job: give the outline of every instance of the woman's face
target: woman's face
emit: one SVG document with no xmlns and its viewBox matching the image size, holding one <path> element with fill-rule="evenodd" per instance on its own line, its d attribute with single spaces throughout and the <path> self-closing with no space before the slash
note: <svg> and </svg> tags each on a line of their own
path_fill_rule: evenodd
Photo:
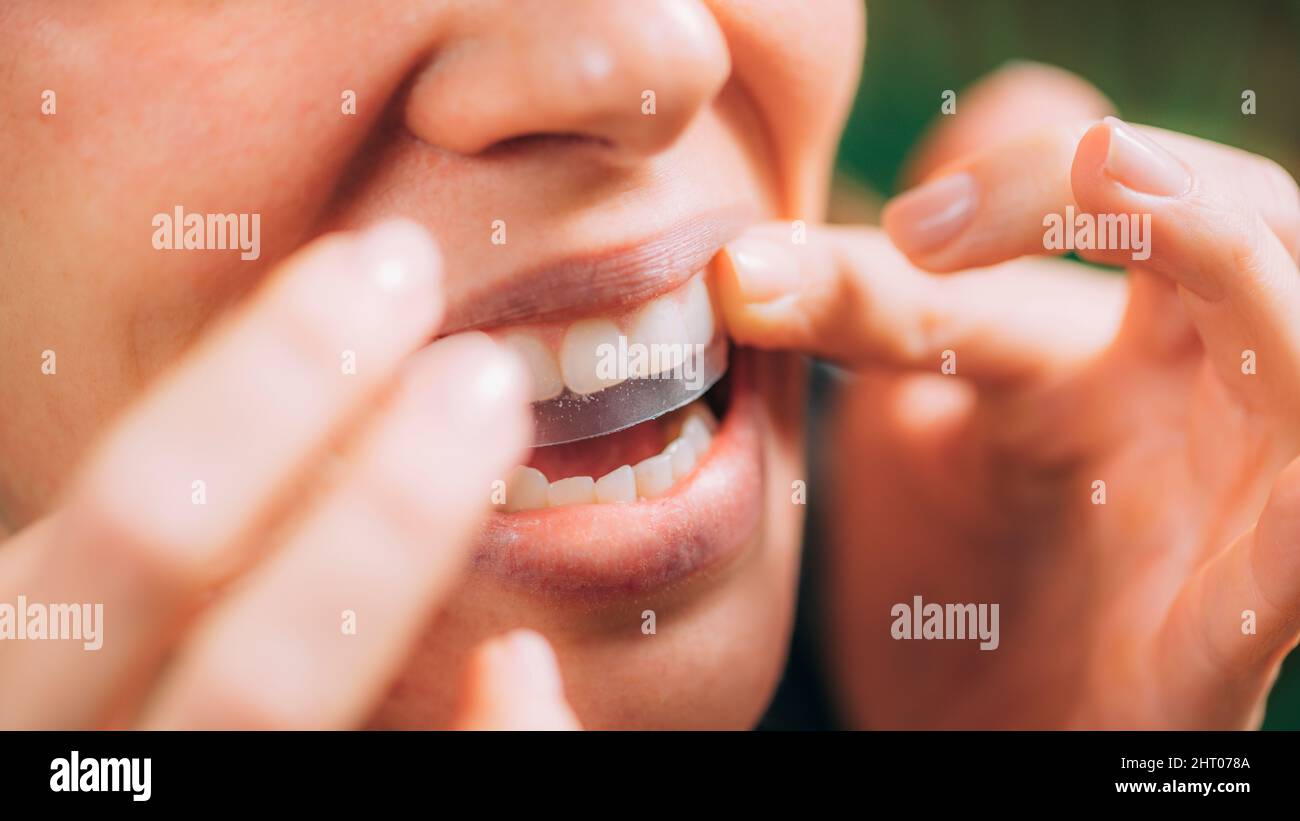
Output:
<svg viewBox="0 0 1300 821">
<path fill-rule="evenodd" d="M 0 173 L 7 191 L 0 206 L 0 408 L 0 521 L 12 531 L 49 512 L 78 457 L 106 422 L 291 250 L 325 232 L 402 214 L 425 224 L 443 247 L 449 304 L 446 332 L 625 314 L 684 281 L 744 224 L 767 219 L 818 219 L 839 130 L 856 81 L 865 22 L 858 0 L 806 4 L 790 0 L 573 0 L 383 0 L 362 4 L 235 0 L 211 3 L 30 2 L 0 10 L 0 71 L 5 77 Z M 730 398 L 718 433 L 695 473 L 659 503 L 630 510 L 600 505 L 493 517 L 466 578 L 438 612 L 375 720 L 381 726 L 439 726 L 452 710 L 462 659 L 475 643 L 515 626 L 535 627 L 556 645 L 572 706 L 588 727 L 751 726 L 764 709 L 781 669 L 791 620 L 802 515 L 791 488 L 802 476 L 802 368 L 791 357 L 733 354 Z M 160 250 L 157 218 L 192 213 L 261 215 L 255 250 Z M 625 437 L 587 442 L 537 459 L 600 467 L 643 445 Z"/>
</svg>

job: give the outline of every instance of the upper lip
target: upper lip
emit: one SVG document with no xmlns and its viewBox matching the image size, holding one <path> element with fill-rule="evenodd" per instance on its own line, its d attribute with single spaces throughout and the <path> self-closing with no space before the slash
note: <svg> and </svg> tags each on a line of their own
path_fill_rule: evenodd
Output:
<svg viewBox="0 0 1300 821">
<path fill-rule="evenodd" d="M 572 319 L 623 310 L 672 291 L 705 266 L 718 251 L 755 219 L 748 209 L 733 208 L 688 218 L 655 236 L 590 253 L 553 260 L 482 287 L 450 295 L 442 334 L 514 324 Z"/>
</svg>

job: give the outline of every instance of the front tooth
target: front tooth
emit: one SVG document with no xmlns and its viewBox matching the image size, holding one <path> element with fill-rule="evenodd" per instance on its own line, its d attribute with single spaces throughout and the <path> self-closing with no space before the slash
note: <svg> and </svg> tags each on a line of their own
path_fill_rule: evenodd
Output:
<svg viewBox="0 0 1300 821">
<path fill-rule="evenodd" d="M 601 503 L 626 502 L 635 502 L 637 495 L 637 483 L 633 468 L 628 465 L 623 465 L 601 477 L 595 484 L 595 490 L 596 500 Z"/>
<path fill-rule="evenodd" d="M 502 338 L 501 343 L 518 353 L 524 361 L 532 377 L 532 394 L 531 401 L 543 401 L 557 396 L 562 392 L 564 385 L 558 366 L 550 349 L 542 340 L 531 334 L 523 332 L 513 332 Z"/>
<path fill-rule="evenodd" d="M 594 503 L 596 499 L 595 483 L 591 476 L 581 476 L 563 479 L 550 483 L 548 490 L 548 503 L 550 507 L 558 507 L 576 504 Z"/>
<path fill-rule="evenodd" d="M 712 340 L 714 333 L 714 315 L 707 286 L 702 275 L 697 275 L 690 280 L 685 287 L 681 310 L 687 337 L 686 341 L 697 344 L 707 344 Z"/>
<path fill-rule="evenodd" d="M 683 425 L 681 435 L 684 439 L 691 443 L 697 455 L 702 456 L 707 453 L 711 445 L 712 434 L 707 424 L 701 416 L 694 414 L 688 416 Z"/>
<path fill-rule="evenodd" d="M 542 472 L 534 468 L 518 465 L 507 480 L 505 511 L 510 512 L 545 508 L 548 504 L 548 480 Z"/>
<path fill-rule="evenodd" d="M 618 376 L 618 344 L 620 333 L 619 327 L 608 319 L 588 319 L 578 321 L 569 326 L 562 341 L 560 353 L 560 366 L 564 382 L 572 392 L 579 394 L 590 394 L 615 385 L 624 380 Z"/>
<path fill-rule="evenodd" d="M 671 298 L 661 298 L 652 301 L 640 310 L 633 319 L 629 340 L 629 348 L 634 344 L 644 345 L 644 358 L 631 360 L 631 377 L 643 378 L 676 368 L 682 360 L 686 345 L 689 341 L 681 309 Z"/>
<path fill-rule="evenodd" d="M 694 445 L 684 437 L 680 437 L 668 445 L 663 453 L 671 458 L 672 473 L 674 481 L 688 475 L 694 468 L 697 462 L 697 454 Z"/>
<path fill-rule="evenodd" d="M 637 490 L 640 496 L 648 499 L 657 497 L 667 492 L 673 484 L 673 474 L 671 456 L 662 453 L 644 460 L 633 468 L 636 480 Z"/>
</svg>

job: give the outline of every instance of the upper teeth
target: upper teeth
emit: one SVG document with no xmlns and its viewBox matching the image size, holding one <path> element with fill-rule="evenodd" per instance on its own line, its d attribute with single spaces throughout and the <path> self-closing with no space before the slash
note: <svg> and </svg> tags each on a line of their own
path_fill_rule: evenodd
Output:
<svg viewBox="0 0 1300 821">
<path fill-rule="evenodd" d="M 634 466 L 622 465 L 596 480 L 589 476 L 565 477 L 552 482 L 538 469 L 526 466 L 517 466 L 507 481 L 505 502 L 497 507 L 505 512 L 511 512 L 577 504 L 631 502 L 641 499 L 653 499 L 666 493 L 677 481 L 691 473 L 708 452 L 717 423 L 712 414 L 702 402 L 698 401 L 677 412 L 677 418 L 669 421 L 670 432 L 680 421 L 680 430 L 659 454 L 643 460 Z"/>
<path fill-rule="evenodd" d="M 581 319 L 565 326 L 549 325 L 518 326 L 494 332 L 500 341 L 518 351 L 533 376 L 532 402 L 543 401 L 559 396 L 566 388 L 574 394 L 586 395 L 617 385 L 626 378 L 645 378 L 676 367 L 689 352 L 712 341 L 715 328 L 713 308 L 703 275 L 696 275 L 680 288 L 647 303 L 635 311 L 621 316 Z M 599 367 L 609 350 L 637 350 L 637 346 L 653 347 L 663 355 L 629 362 L 623 373 L 610 373 Z"/>
</svg>

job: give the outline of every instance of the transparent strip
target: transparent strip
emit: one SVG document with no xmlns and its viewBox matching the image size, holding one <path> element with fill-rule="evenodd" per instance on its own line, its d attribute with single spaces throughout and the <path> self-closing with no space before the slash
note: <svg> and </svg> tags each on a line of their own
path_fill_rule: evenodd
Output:
<svg viewBox="0 0 1300 821">
<path fill-rule="evenodd" d="M 728 359 L 727 338 L 719 331 L 704 349 L 695 374 L 688 374 L 684 368 L 648 377 L 630 378 L 612 387 L 590 394 L 574 394 L 566 390 L 555 398 L 533 403 L 535 430 L 534 447 L 556 445 L 609 434 L 631 427 L 683 407 L 706 393 L 726 372 Z"/>
</svg>

